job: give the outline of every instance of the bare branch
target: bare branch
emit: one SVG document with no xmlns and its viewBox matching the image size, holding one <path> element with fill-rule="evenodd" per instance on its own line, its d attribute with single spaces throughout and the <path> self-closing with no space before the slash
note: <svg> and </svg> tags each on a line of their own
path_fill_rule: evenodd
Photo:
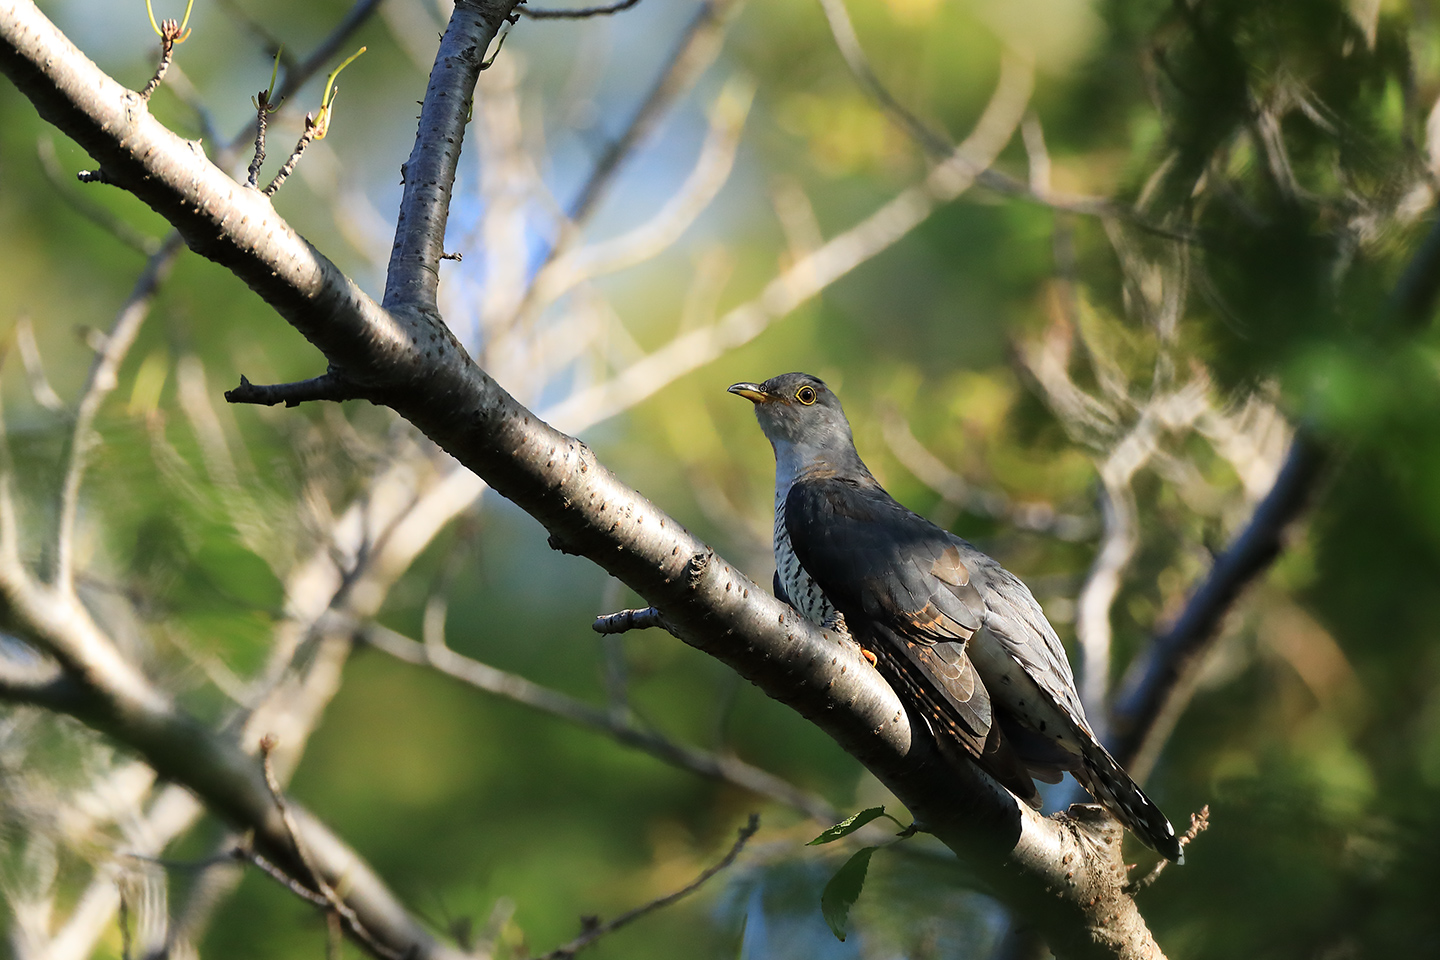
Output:
<svg viewBox="0 0 1440 960">
<path fill-rule="evenodd" d="M 22 316 L 16 323 L 14 330 L 15 341 L 26 373 L 32 395 L 38 405 L 53 412 L 64 409 L 64 402 L 54 390 L 45 373 L 38 346 L 35 339 L 33 326 L 28 316 Z"/>
<path fill-rule="evenodd" d="M 439 48 L 422 107 L 416 140 L 410 157 L 402 167 L 404 186 L 383 303 L 391 311 L 416 311 L 429 316 L 438 316 L 437 293 L 451 194 L 473 94 L 487 49 L 518 0 L 458 0 Z"/>
<path fill-rule="evenodd" d="M 882 412 L 883 438 L 889 450 L 906 470 L 941 496 L 944 502 L 956 510 L 962 510 L 977 516 L 1003 520 L 1020 529 L 1048 534 L 1067 541 L 1085 541 L 1094 535 L 1094 522 L 1088 517 L 1059 513 L 1048 503 L 1030 501 L 1016 504 L 1003 492 L 977 489 L 942 461 L 916 438 L 904 418 L 896 410 L 888 409 Z"/>
<path fill-rule="evenodd" d="M 53 581 L 64 593 L 73 590 L 73 549 L 80 490 L 91 446 L 95 443 L 94 422 L 104 401 L 118 384 L 118 370 L 138 334 L 157 290 L 169 272 L 181 247 L 179 235 L 172 234 L 150 259 L 112 325 L 93 364 L 76 412 L 74 428 L 70 436 L 57 513 Z"/>
<path fill-rule="evenodd" d="M 624 129 L 604 150 L 569 210 L 569 222 L 564 224 L 536 274 L 537 278 L 543 274 L 550 263 L 564 255 L 580 237 L 582 228 L 591 218 L 626 160 L 643 144 L 665 115 L 711 64 L 719 51 L 727 18 L 742 0 L 702 0 L 698 10 L 686 26 L 655 83 Z M 523 326 L 537 312 L 530 294 L 536 289 L 533 283 L 507 326 Z"/>
<path fill-rule="evenodd" d="M 331 372 L 305 381 L 268 385 L 251 384 L 242 374 L 240 386 L 225 392 L 224 397 L 229 402 L 271 406 L 281 403 L 288 407 L 298 406 L 301 402 L 322 401 L 341 402 L 360 398 L 364 396 L 355 386 L 343 381 Z"/>
<path fill-rule="evenodd" d="M 580 726 L 606 733 L 621 744 L 638 749 L 672 765 L 709 778 L 721 780 L 800 811 L 820 822 L 833 822 L 839 818 L 834 808 L 821 798 L 797 788 L 785 780 L 731 756 L 713 754 L 671 741 L 650 731 L 637 728 L 628 714 L 620 716 L 459 654 L 442 645 L 417 642 L 375 623 L 361 629 L 359 639 L 405 662 L 429 666 L 470 685 Z"/>
<path fill-rule="evenodd" d="M 1012 137 L 1027 105 L 1033 79 L 1031 65 L 1014 55 L 1006 55 L 996 91 L 971 136 L 918 185 L 908 188 L 860 223 L 840 234 L 772 279 L 754 300 L 731 309 L 713 326 L 683 334 L 606 381 L 572 397 L 554 415 L 563 422 L 582 414 L 594 421 L 603 420 L 740 344 L 746 343 L 851 270 L 899 241 L 941 205 L 954 199 L 971 186 L 978 171 L 986 169 Z"/>
<path fill-rule="evenodd" d="M 534 19 L 579 19 L 612 14 L 629 9 L 637 4 L 640 0 L 619 0 L 611 5 L 572 9 L 534 9 L 523 5 L 518 8 L 518 12 L 523 16 Z"/>
<path fill-rule="evenodd" d="M 751 813 L 747 825 L 741 828 L 734 844 L 721 860 L 701 873 L 696 879 L 679 890 L 631 910 L 606 923 L 593 925 L 571 942 L 542 956 L 538 960 L 567 960 L 602 937 L 633 922 L 650 913 L 670 905 L 694 892 L 715 875 L 729 867 L 739 855 L 744 846 L 759 828 L 759 815 Z"/>
<path fill-rule="evenodd" d="M 530 297 L 532 310 L 541 310 L 578 284 L 593 278 L 625 269 L 655 257 L 673 244 L 714 199 L 729 177 L 754 92 L 754 84 L 733 79 L 725 87 L 712 110 L 710 131 L 695 166 L 683 185 L 650 220 L 615 238 L 595 244 L 555 259 L 537 275 Z"/>
<path fill-rule="evenodd" d="M 653 607 L 629 609 L 598 617 L 591 626 L 596 633 L 607 635 L 619 634 L 635 630 L 654 628 L 668 629 L 659 611 Z"/>
<path fill-rule="evenodd" d="M 365 926 L 351 907 L 343 901 L 334 888 L 327 882 L 321 869 L 313 857 L 285 798 L 271 761 L 271 754 L 277 744 L 276 737 L 268 735 L 260 741 L 260 753 L 265 781 L 281 817 L 292 844 L 300 859 L 311 883 L 322 896 L 329 911 L 343 920 L 350 933 L 373 953 L 388 960 L 399 960 L 404 954 L 377 940 Z"/>
</svg>

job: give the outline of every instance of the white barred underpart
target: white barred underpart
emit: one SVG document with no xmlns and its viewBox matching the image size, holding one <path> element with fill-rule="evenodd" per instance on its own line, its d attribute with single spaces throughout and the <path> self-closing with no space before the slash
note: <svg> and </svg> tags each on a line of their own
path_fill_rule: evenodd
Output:
<svg viewBox="0 0 1440 960">
<path fill-rule="evenodd" d="M 818 625 L 828 626 L 834 623 L 837 616 L 836 610 L 801 565 L 793 550 L 785 520 L 785 499 L 777 489 L 774 532 L 774 554 L 780 582 L 789 598 L 791 605 L 805 617 Z M 783 494 L 789 494 L 787 485 Z"/>
</svg>

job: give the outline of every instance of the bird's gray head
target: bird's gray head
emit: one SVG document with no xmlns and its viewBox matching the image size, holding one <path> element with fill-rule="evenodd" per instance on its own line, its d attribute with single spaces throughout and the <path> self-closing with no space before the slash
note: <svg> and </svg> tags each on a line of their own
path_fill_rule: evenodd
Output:
<svg viewBox="0 0 1440 960">
<path fill-rule="evenodd" d="M 787 459 L 795 458 L 804 463 L 820 460 L 837 467 L 849 467 L 859 462 L 853 443 L 851 430 L 838 398 L 819 378 L 803 373 L 786 373 L 760 383 L 742 382 L 731 385 L 727 391 L 752 400 L 762 430 L 773 446 L 783 471 Z"/>
</svg>

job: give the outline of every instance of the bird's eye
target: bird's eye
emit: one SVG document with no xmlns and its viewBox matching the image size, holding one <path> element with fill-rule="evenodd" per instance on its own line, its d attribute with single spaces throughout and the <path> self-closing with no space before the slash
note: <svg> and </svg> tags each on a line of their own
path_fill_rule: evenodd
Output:
<svg viewBox="0 0 1440 960">
<path fill-rule="evenodd" d="M 803 405 L 811 405 L 815 403 L 817 399 L 817 394 L 814 388 L 808 385 L 799 388 L 795 395 L 795 399 Z"/>
</svg>

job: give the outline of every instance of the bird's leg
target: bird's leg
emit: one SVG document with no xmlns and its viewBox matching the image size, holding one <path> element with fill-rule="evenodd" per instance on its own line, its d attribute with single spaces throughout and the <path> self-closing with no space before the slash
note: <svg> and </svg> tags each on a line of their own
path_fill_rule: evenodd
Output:
<svg viewBox="0 0 1440 960">
<path fill-rule="evenodd" d="M 854 643 L 859 646 L 862 655 L 873 667 L 878 665 L 876 655 L 855 640 L 849 630 L 842 613 L 835 611 L 832 616 L 828 618 L 821 624 L 822 629 L 835 632 L 844 640 Z"/>
</svg>

